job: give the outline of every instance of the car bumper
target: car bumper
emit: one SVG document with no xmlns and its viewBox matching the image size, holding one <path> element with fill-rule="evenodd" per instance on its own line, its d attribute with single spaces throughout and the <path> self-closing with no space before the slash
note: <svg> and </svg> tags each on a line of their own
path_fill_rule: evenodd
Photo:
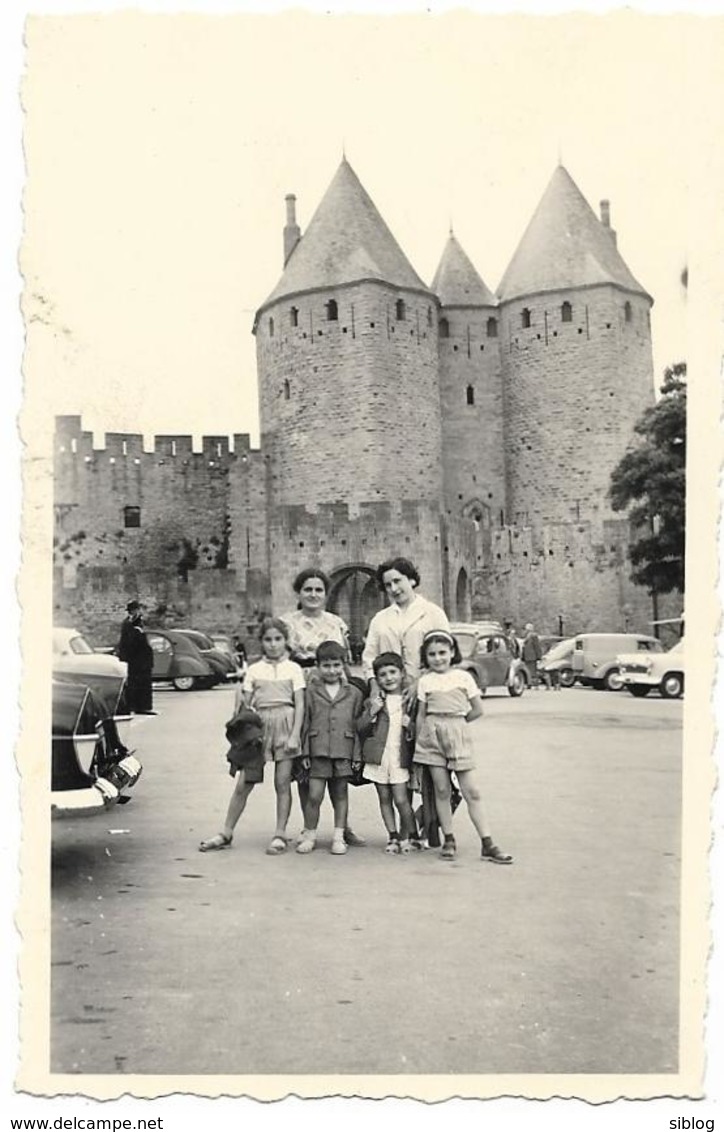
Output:
<svg viewBox="0 0 724 1132">
<path fill-rule="evenodd" d="M 643 685 L 653 687 L 657 687 L 660 682 L 660 677 L 650 672 L 625 670 L 621 669 L 619 674 L 622 685 L 626 686 L 633 685 Z"/>
<path fill-rule="evenodd" d="M 99 778 L 90 786 L 67 790 L 51 791 L 51 817 L 55 819 L 74 817 L 87 816 L 103 812 L 117 804 L 124 791 L 133 788 L 142 772 L 142 765 L 135 756 L 129 755 L 116 764 L 109 773 L 115 779 Z"/>
</svg>

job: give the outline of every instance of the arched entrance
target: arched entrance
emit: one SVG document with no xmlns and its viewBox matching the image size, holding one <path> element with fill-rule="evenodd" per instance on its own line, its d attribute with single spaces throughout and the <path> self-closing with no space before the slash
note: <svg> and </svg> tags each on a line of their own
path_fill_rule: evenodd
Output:
<svg viewBox="0 0 724 1132">
<path fill-rule="evenodd" d="M 353 564 L 333 572 L 330 579 L 330 589 L 326 607 L 344 619 L 349 627 L 352 650 L 356 661 L 361 653 L 362 646 L 371 618 L 385 605 L 383 596 L 378 587 L 374 568 L 361 564 Z"/>
<path fill-rule="evenodd" d="M 456 616 L 458 621 L 469 621 L 471 616 L 470 590 L 468 574 L 464 567 L 461 567 L 458 574 L 456 589 Z"/>
</svg>

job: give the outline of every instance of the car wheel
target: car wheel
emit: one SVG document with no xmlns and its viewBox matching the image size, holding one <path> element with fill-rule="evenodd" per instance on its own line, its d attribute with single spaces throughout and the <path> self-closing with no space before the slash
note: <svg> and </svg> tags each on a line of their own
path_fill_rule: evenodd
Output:
<svg viewBox="0 0 724 1132">
<path fill-rule="evenodd" d="M 603 687 L 609 691 L 621 691 L 623 684 L 619 668 L 613 668 L 608 671 L 603 679 Z"/>
<path fill-rule="evenodd" d="M 526 685 L 526 680 L 524 674 L 518 670 L 514 675 L 508 687 L 509 695 L 513 697 L 520 697 L 524 692 Z"/>
<path fill-rule="evenodd" d="M 647 685 L 629 685 L 628 690 L 633 697 L 642 698 L 646 697 L 651 692 L 651 687 Z"/>
<path fill-rule="evenodd" d="M 669 672 L 664 675 L 660 684 L 660 693 L 663 698 L 678 698 L 682 696 L 684 689 L 684 680 L 681 674 L 673 672 Z"/>
<path fill-rule="evenodd" d="M 561 686 L 566 688 L 571 687 L 575 684 L 575 675 L 572 668 L 565 667 L 559 670 L 559 681 Z"/>
<path fill-rule="evenodd" d="M 185 676 L 178 676 L 173 679 L 173 685 L 176 690 L 184 692 L 192 690 L 195 686 L 196 682 L 195 676 L 187 675 Z"/>
</svg>

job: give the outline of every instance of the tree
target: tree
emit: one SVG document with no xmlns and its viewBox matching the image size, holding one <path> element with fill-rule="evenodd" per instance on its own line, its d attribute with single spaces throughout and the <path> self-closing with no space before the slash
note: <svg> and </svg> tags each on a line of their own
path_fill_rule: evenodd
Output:
<svg viewBox="0 0 724 1132">
<path fill-rule="evenodd" d="M 644 412 L 634 427 L 636 438 L 612 473 L 609 494 L 614 511 L 627 510 L 636 536 L 630 547 L 633 581 L 647 587 L 652 595 L 684 590 L 686 489 L 686 362 L 681 362 L 665 369 L 660 401 Z"/>
</svg>

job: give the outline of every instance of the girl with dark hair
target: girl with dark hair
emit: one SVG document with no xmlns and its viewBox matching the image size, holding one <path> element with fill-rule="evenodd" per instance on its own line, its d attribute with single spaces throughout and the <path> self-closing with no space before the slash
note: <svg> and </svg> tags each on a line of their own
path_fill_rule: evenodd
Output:
<svg viewBox="0 0 724 1132">
<path fill-rule="evenodd" d="M 441 856 L 446 859 L 455 859 L 456 845 L 452 830 L 451 772 L 455 773 L 472 822 L 481 839 L 481 859 L 499 864 L 512 864 L 512 857 L 502 852 L 492 841 L 483 810 L 480 789 L 477 781 L 475 764 L 467 724 L 483 714 L 481 692 L 470 673 L 454 666 L 460 661 L 459 649 L 453 636 L 448 631 L 434 630 L 425 635 L 421 648 L 421 663 L 425 669 L 417 684 L 418 707 L 417 734 L 414 763 L 428 769 L 433 783 L 438 820 L 444 836 Z"/>
</svg>

